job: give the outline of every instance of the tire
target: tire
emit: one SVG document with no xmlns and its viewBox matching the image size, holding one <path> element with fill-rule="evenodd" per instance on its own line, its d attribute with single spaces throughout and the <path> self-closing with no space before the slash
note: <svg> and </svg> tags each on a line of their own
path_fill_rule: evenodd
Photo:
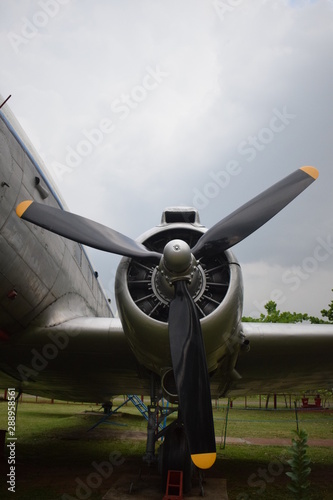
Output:
<svg viewBox="0 0 333 500">
<path fill-rule="evenodd" d="M 183 492 L 186 493 L 190 491 L 191 485 L 193 466 L 186 439 L 184 429 L 182 425 L 177 425 L 169 428 L 166 433 L 164 441 L 159 450 L 159 470 L 162 477 L 162 490 L 166 491 L 168 471 L 170 470 L 183 471 Z"/>
</svg>

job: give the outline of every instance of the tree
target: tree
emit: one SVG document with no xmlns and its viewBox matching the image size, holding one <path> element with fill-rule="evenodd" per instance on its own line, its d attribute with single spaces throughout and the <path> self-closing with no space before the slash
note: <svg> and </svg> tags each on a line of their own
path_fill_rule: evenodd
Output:
<svg viewBox="0 0 333 500">
<path fill-rule="evenodd" d="M 264 306 L 267 312 L 266 315 L 262 313 L 259 318 L 245 317 L 241 318 L 243 322 L 254 322 L 277 323 L 295 323 L 308 322 L 312 324 L 333 324 L 333 301 L 332 299 L 327 309 L 320 310 L 323 318 L 327 318 L 326 320 L 311 316 L 305 313 L 287 312 L 289 311 L 282 312 L 279 310 L 277 310 L 277 303 L 271 300 Z"/>
<path fill-rule="evenodd" d="M 298 323 L 311 320 L 307 314 L 292 312 L 294 313 L 288 312 L 282 312 L 282 314 L 280 310 L 277 310 L 277 305 L 275 301 L 270 301 L 264 306 L 267 312 L 266 315 L 262 313 L 259 318 L 243 317 L 242 321 L 246 322 L 285 323 Z"/>
<path fill-rule="evenodd" d="M 328 309 L 325 309 L 321 310 L 321 313 L 323 317 L 327 317 L 328 319 L 329 320 L 325 323 L 333 323 L 333 300 L 331 300 L 330 304 Z M 333 293 L 333 288 L 332 291 Z"/>
</svg>

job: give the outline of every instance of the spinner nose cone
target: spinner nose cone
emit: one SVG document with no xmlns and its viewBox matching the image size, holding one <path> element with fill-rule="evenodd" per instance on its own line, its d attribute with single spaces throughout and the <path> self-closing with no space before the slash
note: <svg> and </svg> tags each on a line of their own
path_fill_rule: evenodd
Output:
<svg viewBox="0 0 333 500">
<path fill-rule="evenodd" d="M 163 255 L 166 268 L 173 272 L 180 273 L 187 270 L 191 264 L 192 259 L 191 252 L 189 245 L 185 242 L 181 240 L 172 240 L 165 246 Z"/>
</svg>

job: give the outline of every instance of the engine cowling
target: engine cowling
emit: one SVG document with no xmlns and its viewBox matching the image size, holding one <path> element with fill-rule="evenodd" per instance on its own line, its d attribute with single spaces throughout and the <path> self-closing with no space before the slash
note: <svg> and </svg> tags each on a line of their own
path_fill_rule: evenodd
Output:
<svg viewBox="0 0 333 500">
<path fill-rule="evenodd" d="M 170 393 L 173 385 L 170 374 L 171 364 L 168 330 L 169 305 L 174 295 L 174 288 L 163 262 L 158 264 L 155 260 L 122 258 L 117 271 L 115 291 L 118 309 L 125 333 L 133 352 L 140 363 L 160 376 L 170 384 Z M 210 373 L 216 370 L 228 354 L 234 354 L 239 347 L 238 329 L 242 310 L 242 297 L 243 293 L 241 269 L 232 252 L 228 250 L 215 257 L 205 256 L 201 257 L 192 268 L 188 286 L 198 311 L 205 347 L 208 369 Z M 185 242 L 192 248 L 206 230 L 201 224 L 196 210 L 175 208 L 163 211 L 161 224 L 143 235 L 137 240 L 148 248 L 162 254 L 169 241 L 178 240 Z"/>
</svg>

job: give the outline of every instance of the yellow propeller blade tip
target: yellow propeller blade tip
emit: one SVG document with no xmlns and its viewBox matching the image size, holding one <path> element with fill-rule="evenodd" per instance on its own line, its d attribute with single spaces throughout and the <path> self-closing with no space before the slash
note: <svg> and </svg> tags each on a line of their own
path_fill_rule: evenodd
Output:
<svg viewBox="0 0 333 500">
<path fill-rule="evenodd" d="M 212 453 L 209 453 L 193 454 L 192 453 L 191 458 L 193 462 L 198 468 L 203 469 L 207 469 L 211 467 L 215 463 L 216 457 L 216 452 Z"/>
<path fill-rule="evenodd" d="M 319 175 L 319 171 L 314 167 L 310 166 L 305 166 L 300 169 L 302 170 L 315 179 L 317 179 Z"/>
<path fill-rule="evenodd" d="M 24 201 L 19 204 L 16 209 L 16 214 L 21 218 L 24 213 L 33 202 L 32 200 L 26 200 L 28 201 Z"/>
</svg>

